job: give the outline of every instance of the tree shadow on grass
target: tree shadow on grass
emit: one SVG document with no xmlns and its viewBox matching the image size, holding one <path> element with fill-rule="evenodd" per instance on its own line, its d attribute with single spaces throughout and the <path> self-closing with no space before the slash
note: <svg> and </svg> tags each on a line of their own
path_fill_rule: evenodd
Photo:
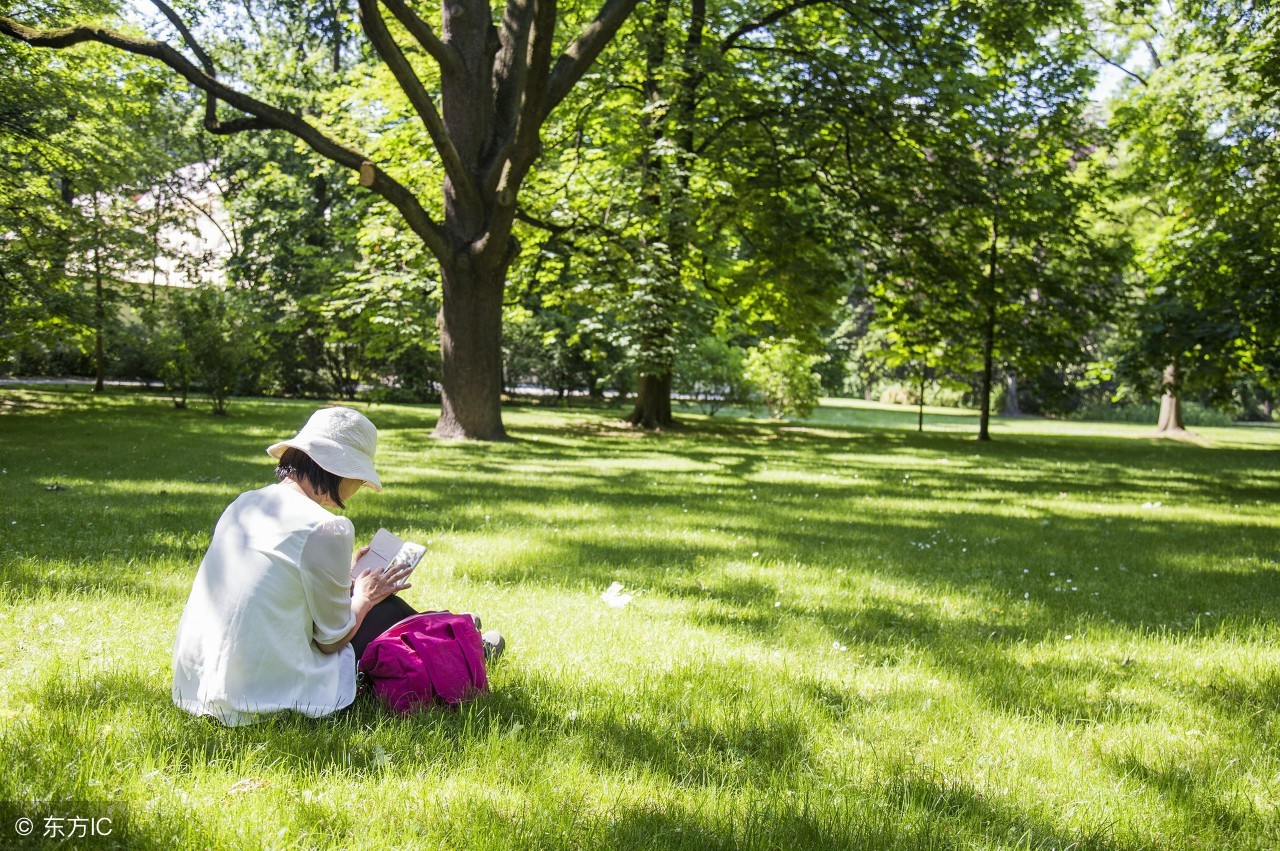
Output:
<svg viewBox="0 0 1280 851">
<path fill-rule="evenodd" d="M 1142 843 L 1117 839 L 1113 834 L 1113 825 L 1104 823 L 1080 834 L 1073 835 L 1052 827 L 1043 817 L 1034 815 L 1003 800 L 1004 795 L 979 789 L 970 783 L 946 777 L 936 772 L 923 772 L 917 768 L 909 768 L 900 777 L 886 783 L 885 793 L 892 804 L 909 818 L 921 821 L 937 830 L 936 840 L 945 848 L 970 848 L 985 842 L 1013 842 L 1013 847 L 1071 849 L 1082 851 L 1135 851 L 1149 847 Z"/>
<path fill-rule="evenodd" d="M 147 738 L 139 746 L 173 773 L 210 765 L 226 767 L 235 781 L 237 767 L 269 766 L 271 772 L 297 777 L 304 788 L 330 772 L 368 781 L 387 774 L 413 776 L 464 770 L 469 760 L 491 758 L 493 736 L 519 735 L 519 745 L 500 758 L 519 757 L 525 766 L 556 763 L 568 753 L 603 778 L 656 774 L 673 790 L 669 804 L 621 806 L 569 820 L 565 834 L 544 835 L 554 848 L 562 835 L 567 848 L 598 837 L 605 847 L 702 848 L 966 848 L 983 842 L 1013 840 L 1033 847 L 1119 849 L 1138 846 L 1115 839 L 1107 823 L 1078 835 L 1065 832 L 1001 794 L 910 766 L 882 784 L 851 786 L 831 783 L 816 774 L 803 713 L 788 712 L 781 722 L 748 711 L 666 726 L 689 681 L 705 680 L 692 665 L 651 678 L 629 707 L 605 686 L 577 688 L 533 672 L 508 669 L 503 676 L 505 687 L 459 712 L 428 712 L 407 719 L 367 702 L 336 718 L 315 720 L 287 714 L 251 727 L 225 728 L 213 721 L 189 717 L 169 705 L 154 676 L 135 671 L 106 671 L 37 684 L 30 692 L 38 709 L 33 719 L 4 736 L 9 759 L 40 772 L 49 735 L 76 753 L 90 754 L 105 747 L 96 718 L 128 731 L 140 722 Z M 1175 760 L 1156 766 L 1126 754 L 1108 763 L 1119 776 L 1152 789 L 1224 834 L 1265 835 L 1266 824 L 1247 801 L 1223 798 L 1201 766 L 1188 769 Z M 848 716 L 865 706 L 842 691 L 801 676 L 802 700 L 812 703 L 813 715 Z M 745 666 L 720 678 L 697 699 L 717 708 L 732 707 L 738 687 L 754 694 L 757 672 Z M 301 806 L 303 824 L 325 824 L 329 837 L 355 836 L 362 828 L 348 808 Z M 540 826 L 515 807 L 499 811 L 512 835 L 535 839 Z M 688 802 L 728 786 L 737 790 L 724 806 L 705 811 Z M 796 796 L 743 803 L 756 784 L 795 790 Z M 166 826 L 139 827 L 133 847 L 161 847 Z M 206 835 L 216 845 L 217 826 L 193 824 L 187 834 Z M 377 753 L 382 746 L 396 757 L 393 766 L 384 765 Z M 509 782 L 518 789 L 532 775 L 516 771 Z M 70 779 L 49 773 L 40 779 L 57 787 Z M 1024 693 L 1022 711 L 1045 696 Z M 993 680 L 1011 679 L 995 670 Z"/>
<path fill-rule="evenodd" d="M 1101 761 L 1127 784 L 1145 788 L 1183 811 L 1194 814 L 1196 823 L 1210 825 L 1229 837 L 1280 838 L 1280 828 L 1273 817 L 1261 812 L 1243 792 L 1225 793 L 1211 770 L 1182 755 L 1170 754 L 1161 762 L 1146 761 L 1130 753 L 1118 756 L 1104 755 Z"/>
<path fill-rule="evenodd" d="M 881 851 L 954 851 L 997 844 L 1002 846 L 1090 851 L 1134 851 L 1148 846 L 1111 837 L 1110 825 L 1102 824 L 1077 835 L 1053 828 L 1047 821 L 969 785 L 912 772 L 883 784 L 830 788 L 802 786 L 783 796 L 758 797 L 750 793 L 730 800 L 685 801 L 663 798 L 639 803 L 620 803 L 603 813 L 565 801 L 550 820 L 531 821 L 520 816 L 519 788 L 510 806 L 501 808 L 485 801 L 473 803 L 450 819 L 464 818 L 479 826 L 496 845 L 540 848 L 703 849 L 877 849 Z"/>
</svg>

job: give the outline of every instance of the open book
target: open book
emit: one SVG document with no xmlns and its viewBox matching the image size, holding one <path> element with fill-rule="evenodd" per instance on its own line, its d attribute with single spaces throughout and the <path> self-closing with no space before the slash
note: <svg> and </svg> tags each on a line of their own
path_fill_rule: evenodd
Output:
<svg viewBox="0 0 1280 851">
<path fill-rule="evenodd" d="M 367 551 L 353 566 L 351 576 L 353 580 L 366 568 L 377 571 L 385 570 L 394 565 L 405 563 L 413 569 L 425 554 L 425 546 L 416 543 L 406 542 L 383 527 L 374 536 Z"/>
</svg>

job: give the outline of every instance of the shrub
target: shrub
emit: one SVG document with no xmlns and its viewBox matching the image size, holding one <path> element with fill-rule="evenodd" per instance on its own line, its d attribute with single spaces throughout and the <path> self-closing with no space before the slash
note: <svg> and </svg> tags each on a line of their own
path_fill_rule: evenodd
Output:
<svg viewBox="0 0 1280 851">
<path fill-rule="evenodd" d="M 794 339 L 776 340 L 768 339 L 747 352 L 744 363 L 744 376 L 761 396 L 771 415 L 777 418 L 787 416 L 808 417 L 817 403 L 821 389 L 820 377 L 814 369 L 824 356 L 806 353 Z"/>
<path fill-rule="evenodd" d="M 920 405 L 920 391 L 918 387 L 914 387 L 899 385 L 893 385 L 884 389 L 880 395 L 881 404 L 906 405 Z"/>
<path fill-rule="evenodd" d="M 1108 422 L 1117 422 L 1155 425 L 1158 421 L 1160 405 L 1153 403 L 1134 403 L 1118 404 L 1106 402 L 1099 402 L 1079 409 L 1071 415 L 1069 419 Z M 1207 427 L 1232 425 L 1236 420 L 1229 414 L 1194 401 L 1184 400 L 1182 406 L 1183 420 L 1185 425 Z"/>
<path fill-rule="evenodd" d="M 154 355 L 158 365 L 158 373 L 178 407 L 185 407 L 188 392 L 194 384 L 200 384 L 210 396 L 215 414 L 226 415 L 228 400 L 242 373 L 257 339 L 249 315 L 239 303 L 235 293 L 211 287 L 202 287 L 183 295 L 176 295 L 160 309 L 160 327 L 156 333 Z"/>
<path fill-rule="evenodd" d="M 745 351 L 739 347 L 730 345 L 714 337 L 705 337 L 698 340 L 692 350 L 681 354 L 677 361 L 673 388 L 677 394 L 694 399 L 702 411 L 710 416 L 726 405 L 744 405 L 750 402 L 751 389 L 744 374 Z"/>
</svg>

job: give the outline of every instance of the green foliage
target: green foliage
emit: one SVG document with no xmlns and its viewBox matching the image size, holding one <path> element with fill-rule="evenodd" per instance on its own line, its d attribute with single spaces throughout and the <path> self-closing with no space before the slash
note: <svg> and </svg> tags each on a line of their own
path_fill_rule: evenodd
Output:
<svg viewBox="0 0 1280 851">
<path fill-rule="evenodd" d="M 530 293 L 525 302 L 530 306 L 512 306 L 507 309 L 504 324 L 504 356 L 505 376 L 508 392 L 519 392 L 518 386 L 527 384 L 551 390 L 562 400 L 569 394 L 585 392 L 597 398 L 607 389 L 626 394 L 635 376 L 626 369 L 622 352 L 611 329 L 603 328 L 598 318 L 580 303 L 571 299 L 557 299 L 554 293 Z"/>
<path fill-rule="evenodd" d="M 702 413 L 713 416 L 724 406 L 746 406 L 752 402 L 752 388 L 746 374 L 747 352 L 741 348 L 724 342 L 715 337 L 703 337 L 677 358 L 673 390 L 678 395 L 695 400 Z"/>
<path fill-rule="evenodd" d="M 1152 403 L 1135 403 L 1117 404 L 1109 402 L 1100 402 L 1080 407 L 1071 413 L 1070 419 L 1101 422 L 1113 422 L 1143 424 L 1149 425 L 1158 421 L 1159 405 Z M 1182 412 L 1184 423 L 1189 427 L 1220 427 L 1233 425 L 1236 419 L 1229 414 L 1195 401 L 1184 400 L 1182 404 Z"/>
<path fill-rule="evenodd" d="M 540 272 L 534 285 L 558 301 L 573 300 L 595 311 L 635 375 L 674 376 L 673 387 L 698 385 L 704 378 L 681 379 L 678 370 L 694 365 L 698 341 L 711 337 L 744 342 L 770 336 L 792 336 L 816 343 L 830 329 L 832 308 L 846 284 L 844 235 L 799 148 L 778 144 L 785 132 L 792 66 L 785 54 L 736 49 L 737 41 L 721 42 L 737 25 L 751 26 L 759 10 L 745 6 L 665 3 L 644 8 L 620 39 L 619 47 L 574 96 L 577 105 L 547 127 L 547 155 L 529 201 L 544 250 L 528 260 Z M 811 19 L 796 40 L 812 42 L 822 25 Z M 762 37 L 780 38 L 784 22 L 758 28 Z"/>
<path fill-rule="evenodd" d="M 794 338 L 778 340 L 767 339 L 748 350 L 743 363 L 743 375 L 760 396 L 773 417 L 780 418 L 791 416 L 803 419 L 811 414 L 818 401 L 821 390 L 821 380 L 815 369 L 825 356 L 807 353 Z"/>
<path fill-rule="evenodd" d="M 360 383 L 372 384 L 382 397 L 424 401 L 438 397 L 440 374 L 436 315 L 439 309 L 438 276 L 419 241 L 399 229 L 391 210 L 354 185 L 346 172 L 330 164 L 319 164 L 283 138 L 241 136 L 227 142 L 220 150 L 218 172 L 237 239 L 228 267 L 229 279 L 263 321 L 258 390 L 294 395 L 354 397 Z"/>
<path fill-rule="evenodd" d="M 903 383 L 916 383 L 923 372 L 932 380 L 960 380 L 982 388 L 988 358 L 994 375 L 1007 368 L 1026 375 L 1086 358 L 1092 332 L 1116 306 L 1124 244 L 1099 226 L 1103 178 L 1093 153 L 1103 137 L 1085 113 L 1093 77 L 1085 59 L 1086 35 L 1074 3 L 967 6 L 921 4 L 885 38 L 904 38 L 903 50 L 887 55 L 885 71 L 866 66 L 860 54 L 820 54 L 794 79 L 801 108 L 790 132 L 825 143 L 827 154 L 814 174 L 833 198 L 832 211 L 858 243 L 857 262 L 850 264 L 853 302 L 861 311 L 836 332 L 854 392 L 866 393 L 884 371 Z"/>
<path fill-rule="evenodd" d="M 41 364 L 40 349 L 77 346 L 92 354 L 97 338 L 104 342 L 98 370 L 110 372 L 111 341 L 119 338 L 120 314 L 137 301 L 156 255 L 155 234 L 173 221 L 177 205 L 176 194 L 139 204 L 138 197 L 165 182 L 186 151 L 179 137 L 176 98 L 165 94 L 155 69 L 139 60 L 115 64 L 109 50 L 86 49 L 73 61 L 0 38 L 0 65 L 5 69 L 0 84 L 0 361 L 12 368 Z M 66 361 L 44 360 L 44 368 L 62 368 Z"/>
<path fill-rule="evenodd" d="M 1247 378 L 1280 387 L 1280 343 L 1274 330 L 1280 322 L 1280 232 L 1273 212 L 1280 195 L 1274 172 L 1280 148 L 1274 129 L 1280 114 L 1273 67 L 1266 61 L 1275 48 L 1276 10 L 1179 1 L 1149 11 L 1149 21 L 1165 33 L 1150 67 L 1139 67 L 1141 82 L 1131 86 L 1116 108 L 1116 121 L 1126 137 L 1119 159 L 1131 187 L 1131 222 L 1141 244 L 1136 283 L 1142 298 L 1125 331 L 1120 370 L 1129 385 L 1153 395 L 1163 391 L 1157 378 L 1166 367 L 1176 364 L 1175 390 L 1208 393 L 1226 405 L 1234 382 Z"/>
</svg>

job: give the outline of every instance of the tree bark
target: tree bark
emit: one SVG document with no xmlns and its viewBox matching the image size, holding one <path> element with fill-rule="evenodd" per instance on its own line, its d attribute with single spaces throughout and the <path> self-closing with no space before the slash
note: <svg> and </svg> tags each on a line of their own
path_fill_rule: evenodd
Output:
<svg viewBox="0 0 1280 851">
<path fill-rule="evenodd" d="M 95 277 L 95 341 L 94 348 L 95 376 L 94 393 L 103 393 L 105 389 L 106 363 L 105 359 L 104 336 L 105 315 L 104 292 L 101 274 L 99 271 Z"/>
<path fill-rule="evenodd" d="M 980 420 L 978 441 L 991 441 L 989 429 L 990 415 L 991 390 L 993 375 L 993 357 L 995 321 L 995 306 L 993 302 L 987 305 L 986 317 L 984 322 L 983 345 L 983 370 L 980 394 Z"/>
<path fill-rule="evenodd" d="M 1165 367 L 1162 379 L 1163 392 L 1156 433 L 1179 433 L 1185 431 L 1182 413 L 1181 400 L 1179 393 L 1180 374 L 1177 362 L 1173 362 Z"/>
<path fill-rule="evenodd" d="M 484 270 L 467 264 L 444 270 L 439 326 L 442 360 L 442 384 L 450 390 L 442 395 L 441 412 L 434 434 L 438 438 L 459 439 L 503 440 L 507 438 L 501 415 L 502 371 L 501 325 L 506 266 Z"/>
<path fill-rule="evenodd" d="M 671 398 L 672 374 L 667 374 L 663 376 L 641 375 L 638 381 L 636 406 L 626 420 L 631 424 L 648 429 L 670 428 L 675 425 L 671 407 Z"/>
</svg>

